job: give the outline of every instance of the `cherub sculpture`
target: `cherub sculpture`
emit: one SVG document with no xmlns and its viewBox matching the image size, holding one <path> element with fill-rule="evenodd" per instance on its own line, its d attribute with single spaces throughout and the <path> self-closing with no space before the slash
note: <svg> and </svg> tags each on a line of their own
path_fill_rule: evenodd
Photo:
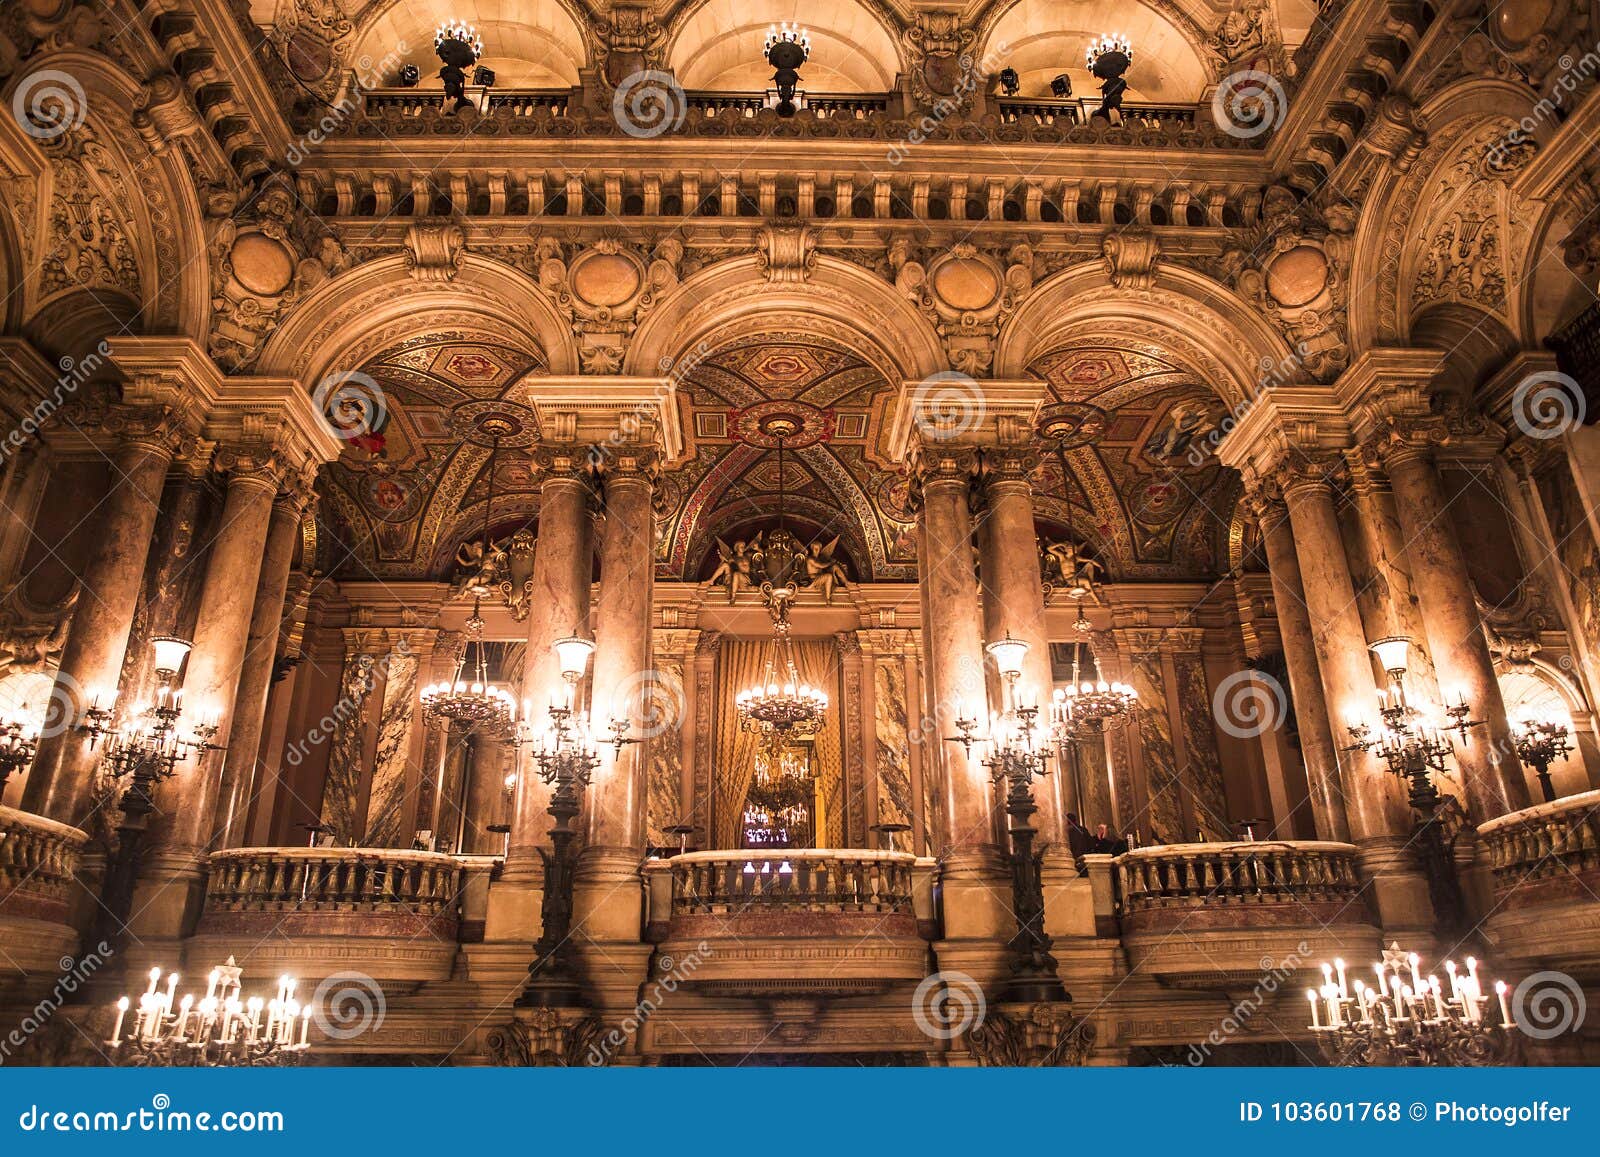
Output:
<svg viewBox="0 0 1600 1157">
<path fill-rule="evenodd" d="M 807 586 L 820 589 L 825 605 L 831 605 L 836 587 L 848 585 L 844 566 L 835 556 L 840 537 L 836 535 L 834 539 L 825 544 L 814 540 L 808 545 L 807 552 L 803 560 Z"/>
<path fill-rule="evenodd" d="M 1099 580 L 1105 569 L 1096 560 L 1083 556 L 1078 545 L 1070 541 L 1044 544 L 1042 561 L 1047 594 L 1060 589 L 1074 600 L 1089 599 L 1099 605 Z"/>
<path fill-rule="evenodd" d="M 759 585 L 754 578 L 762 560 L 761 537 L 759 531 L 751 540 L 737 540 L 731 547 L 721 538 L 715 539 L 720 563 L 709 581 L 712 586 L 726 584 L 728 591 L 728 604 L 733 605 L 741 589 L 753 588 Z"/>
</svg>

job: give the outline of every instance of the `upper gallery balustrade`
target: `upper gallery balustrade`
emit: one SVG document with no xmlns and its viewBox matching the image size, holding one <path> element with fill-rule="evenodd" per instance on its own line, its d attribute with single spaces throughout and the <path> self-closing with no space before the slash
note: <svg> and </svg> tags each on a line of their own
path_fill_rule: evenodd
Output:
<svg viewBox="0 0 1600 1157">
<path fill-rule="evenodd" d="M 61 958 L 74 954 L 79 942 L 73 926 L 73 911 L 80 895 L 76 878 L 88 836 L 82 831 L 37 815 L 0 806 L 0 941 L 6 948 L 0 955 L 0 993 L 25 985 L 30 977 L 55 978 Z"/>
<path fill-rule="evenodd" d="M 1530 967 L 1557 968 L 1585 980 L 1600 980 L 1600 873 L 1600 791 L 1590 791 L 1500 816 L 1481 825 L 1478 830 L 1482 853 L 1493 875 L 1494 904 L 1485 925 L 1498 953 L 1509 963 Z"/>
</svg>

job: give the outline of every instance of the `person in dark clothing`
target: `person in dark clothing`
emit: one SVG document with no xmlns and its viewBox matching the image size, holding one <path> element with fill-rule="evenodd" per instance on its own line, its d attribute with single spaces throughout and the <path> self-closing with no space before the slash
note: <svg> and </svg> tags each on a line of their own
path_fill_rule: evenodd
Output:
<svg viewBox="0 0 1600 1157">
<path fill-rule="evenodd" d="M 1103 854 L 1120 855 L 1126 853 L 1129 849 L 1129 842 L 1123 838 L 1112 838 L 1107 824 L 1101 823 L 1097 828 L 1092 838 L 1094 852 Z"/>
<path fill-rule="evenodd" d="M 1067 838 L 1070 851 L 1075 860 L 1080 860 L 1083 855 L 1096 851 L 1094 836 L 1081 822 L 1076 813 L 1069 812 L 1066 817 L 1067 823 Z"/>
</svg>

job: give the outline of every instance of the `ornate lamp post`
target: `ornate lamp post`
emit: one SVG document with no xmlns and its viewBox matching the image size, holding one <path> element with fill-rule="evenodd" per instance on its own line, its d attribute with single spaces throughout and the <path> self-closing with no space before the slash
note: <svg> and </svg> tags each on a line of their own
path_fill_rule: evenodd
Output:
<svg viewBox="0 0 1600 1157">
<path fill-rule="evenodd" d="M 1460 928 L 1465 918 L 1465 908 L 1452 851 L 1454 836 L 1445 829 L 1453 798 L 1441 795 L 1432 779 L 1435 772 L 1444 772 L 1455 747 L 1447 732 L 1455 731 L 1465 743 L 1468 731 L 1484 722 L 1470 719 L 1471 710 L 1463 697 L 1443 708 L 1448 721 L 1442 728 L 1427 719 L 1408 699 L 1405 683 L 1410 640 L 1394 636 L 1370 644 L 1389 678 L 1389 689 L 1379 692 L 1382 727 L 1378 732 L 1358 717 L 1347 723 L 1353 742 L 1346 750 L 1375 751 L 1407 786 L 1409 804 L 1420 818 L 1414 830 L 1414 840 L 1428 880 L 1436 915 L 1444 928 Z"/>
<path fill-rule="evenodd" d="M 581 810 L 581 797 L 601 759 L 584 717 L 574 714 L 575 687 L 582 679 L 595 645 L 588 639 L 572 637 L 554 643 L 562 678 L 569 686 L 567 702 L 549 707 L 549 722 L 532 754 L 540 778 L 555 788 L 546 812 L 555 820 L 549 852 L 541 849 L 545 870 L 541 911 L 541 932 L 527 985 L 516 1003 L 518 1007 L 574 1008 L 583 1006 L 583 996 L 572 966 L 569 942 L 573 907 L 573 873 L 576 857 L 572 822 Z M 631 725 L 624 719 L 610 721 L 610 742 L 616 750 L 636 740 L 625 737 Z M 529 731 L 525 713 L 524 722 L 513 742 L 520 746 L 536 739 Z"/>
<path fill-rule="evenodd" d="M 1524 764 L 1534 768 L 1546 802 L 1554 802 L 1558 797 L 1548 770 L 1550 764 L 1559 758 L 1564 758 L 1572 748 L 1567 727 L 1552 719 L 1525 719 L 1512 723 L 1513 738 L 1518 756 Z"/>
<path fill-rule="evenodd" d="M 123 817 L 117 828 L 117 846 L 107 865 L 100 928 L 102 938 L 120 945 L 130 913 L 150 814 L 155 810 L 154 791 L 158 784 L 173 775 L 177 765 L 192 754 L 219 749 L 209 742 L 220 722 L 214 714 L 204 715 L 187 736 L 180 735 L 183 693 L 177 676 L 192 645 L 188 640 L 163 636 L 151 640 L 160 687 L 154 705 L 138 705 L 125 715 L 120 728 L 115 723 L 115 691 L 110 693 L 103 707 L 97 693 L 78 728 L 89 735 L 92 746 L 106 739 L 101 765 L 108 775 L 126 784 L 117 805 Z"/>
<path fill-rule="evenodd" d="M 779 116 L 792 117 L 797 110 L 795 99 L 799 79 L 798 70 L 809 59 L 810 45 L 808 33 L 797 24 L 782 23 L 771 28 L 765 42 L 764 57 L 775 70 L 773 79 L 779 98 L 775 108 Z"/>
<path fill-rule="evenodd" d="M 1071 999 L 1060 982 L 1051 937 L 1043 930 L 1044 905 L 1038 858 L 1033 849 L 1034 830 L 1030 821 L 1037 810 L 1031 785 L 1034 778 L 1049 774 L 1049 753 L 1034 749 L 1038 706 L 1019 704 L 1016 686 L 1029 644 L 1008 636 L 985 647 L 1004 681 L 1004 710 L 991 721 L 991 755 L 983 761 L 995 784 L 1006 786 L 1006 809 L 1010 819 L 1012 892 L 1018 930 L 1009 943 L 1010 974 L 1002 990 L 1002 999 L 1011 1002 L 1065 1002 Z M 972 718 L 962 718 L 958 707 L 957 734 L 946 741 L 961 743 L 969 755 L 973 744 L 979 741 Z"/>
<path fill-rule="evenodd" d="M 22 714 L 0 718 L 0 796 L 4 793 L 7 781 L 12 774 L 24 770 L 30 766 L 36 753 L 40 730 L 38 726 L 30 724 Z M 22 710 L 26 711 L 26 704 L 22 704 Z"/>
<path fill-rule="evenodd" d="M 178 973 L 167 974 L 164 992 L 160 967 L 150 969 L 148 990 L 134 1002 L 126 994 L 116 1002 L 117 1018 L 108 1044 L 113 1064 L 126 1067 L 275 1067 L 296 1064 L 308 1049 L 309 1026 L 314 1010 L 295 999 L 296 981 L 289 976 L 280 977 L 276 996 L 269 1002 L 258 996 L 242 999 L 241 969 L 230 956 L 225 966 L 211 969 L 206 997 L 198 999 L 187 993 L 174 1009 L 173 999 L 179 979 Z M 132 1026 L 126 1025 L 130 1009 L 134 1012 Z"/>
<path fill-rule="evenodd" d="M 1514 1025 L 1507 998 L 1509 987 L 1504 981 L 1495 981 L 1498 1019 L 1490 1009 L 1479 976 L 1478 960 L 1468 955 L 1466 974 L 1460 973 L 1454 961 L 1446 961 L 1448 993 L 1437 975 L 1422 976 L 1418 954 L 1407 954 L 1395 943 L 1385 950 L 1381 961 L 1374 964 L 1375 987 L 1348 975 L 1344 960 L 1322 965 L 1323 985 L 1306 990 L 1314 1032 L 1325 1057 L 1340 1066 L 1430 1066 L 1477 1067 L 1509 1063 L 1515 1050 Z"/>
</svg>

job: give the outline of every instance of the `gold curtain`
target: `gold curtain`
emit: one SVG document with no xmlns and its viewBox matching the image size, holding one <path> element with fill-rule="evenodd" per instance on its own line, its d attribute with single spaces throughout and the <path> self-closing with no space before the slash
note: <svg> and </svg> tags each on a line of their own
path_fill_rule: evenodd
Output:
<svg viewBox="0 0 1600 1157">
<path fill-rule="evenodd" d="M 717 664 L 712 823 L 713 848 L 737 848 L 740 843 L 743 806 L 754 772 L 757 736 L 741 729 L 734 704 L 737 693 L 760 679 L 773 643 L 765 640 L 727 640 L 719 650 Z M 840 727 L 840 665 L 836 644 L 831 639 L 795 641 L 794 650 L 801 681 L 825 689 L 830 701 L 814 743 L 813 757 L 817 802 L 815 844 L 819 847 L 840 847 L 844 841 L 844 807 Z"/>
</svg>

